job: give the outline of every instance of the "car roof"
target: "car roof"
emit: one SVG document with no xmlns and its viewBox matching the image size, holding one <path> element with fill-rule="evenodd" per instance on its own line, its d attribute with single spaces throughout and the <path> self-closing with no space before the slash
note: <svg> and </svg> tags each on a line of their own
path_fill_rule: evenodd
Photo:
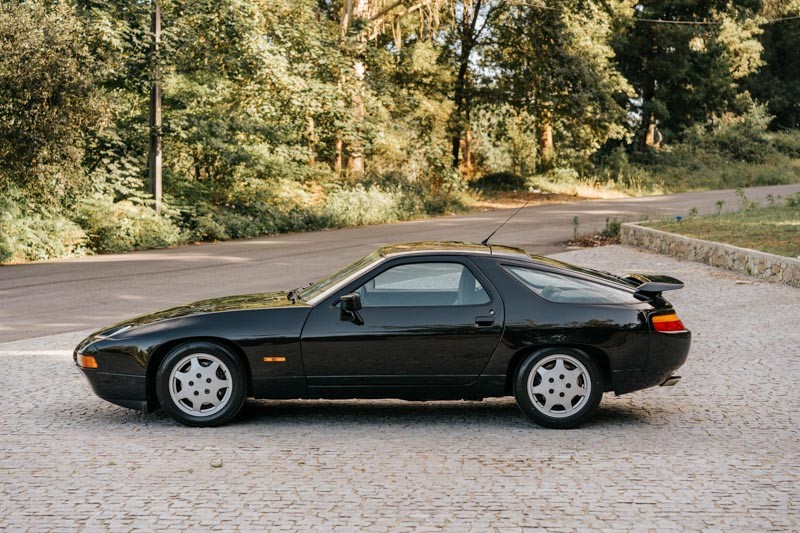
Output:
<svg viewBox="0 0 800 533">
<path fill-rule="evenodd" d="M 493 257 L 505 257 L 530 261 L 530 256 L 521 248 L 493 244 L 489 245 L 452 241 L 424 241 L 389 245 L 382 247 L 378 251 L 381 256 L 386 258 L 407 255 L 430 254 L 461 255 L 487 255 Z"/>
</svg>

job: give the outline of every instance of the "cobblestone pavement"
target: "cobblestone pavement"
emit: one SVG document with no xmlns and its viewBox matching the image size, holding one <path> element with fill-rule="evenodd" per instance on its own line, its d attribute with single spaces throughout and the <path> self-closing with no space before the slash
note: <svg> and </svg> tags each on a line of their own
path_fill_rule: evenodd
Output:
<svg viewBox="0 0 800 533">
<path fill-rule="evenodd" d="M 708 267 L 616 246 L 562 254 L 560 258 L 606 270 L 663 272 L 685 280 L 687 288 L 670 295 L 696 340 L 677 387 L 652 389 L 617 398 L 606 395 L 594 419 L 579 430 L 547 431 L 528 423 L 510 398 L 475 402 L 412 403 L 396 401 L 250 401 L 238 421 L 218 429 L 192 429 L 177 425 L 160 413 L 145 416 L 96 399 L 68 356 L 84 332 L 0 344 L 0 359 L 5 366 L 0 383 L 0 530 L 149 529 L 337 529 L 352 530 L 534 528 L 569 530 L 593 527 L 618 530 L 649 529 L 799 530 L 800 514 L 800 289 L 754 281 Z"/>
</svg>

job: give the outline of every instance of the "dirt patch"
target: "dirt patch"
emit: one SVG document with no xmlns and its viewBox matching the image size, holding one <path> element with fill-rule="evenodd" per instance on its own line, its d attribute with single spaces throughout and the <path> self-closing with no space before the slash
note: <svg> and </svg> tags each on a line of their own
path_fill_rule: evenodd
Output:
<svg viewBox="0 0 800 533">
<path fill-rule="evenodd" d="M 497 209 L 506 209 L 522 207 L 527 201 L 529 206 L 533 206 L 549 204 L 568 203 L 588 200 L 588 198 L 573 195 L 565 194 L 519 191 L 513 191 L 513 192 L 499 193 L 490 197 L 484 196 L 480 196 L 470 203 L 470 208 L 477 211 L 485 211 Z"/>
<path fill-rule="evenodd" d="M 581 235 L 576 238 L 565 243 L 566 246 L 571 247 L 589 248 L 603 246 L 620 243 L 620 237 L 617 235 L 612 237 L 604 236 L 600 234 L 593 234 L 589 235 Z"/>
</svg>

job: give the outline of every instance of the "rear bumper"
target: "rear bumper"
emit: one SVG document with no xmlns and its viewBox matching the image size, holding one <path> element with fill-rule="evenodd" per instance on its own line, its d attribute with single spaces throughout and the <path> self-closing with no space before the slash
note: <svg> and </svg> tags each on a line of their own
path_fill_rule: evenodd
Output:
<svg viewBox="0 0 800 533">
<path fill-rule="evenodd" d="M 646 368 L 637 370 L 622 370 L 613 372 L 614 392 L 618 395 L 664 384 L 672 375 L 678 369 L 686 362 L 691 345 L 691 333 L 687 331 L 682 333 L 667 334 L 663 333 L 653 333 L 651 337 L 650 350 Z"/>
<path fill-rule="evenodd" d="M 146 389 L 146 376 L 109 373 L 90 369 L 78 368 L 87 379 L 94 393 L 102 399 L 123 407 L 140 410 L 146 413 L 148 409 Z"/>
</svg>

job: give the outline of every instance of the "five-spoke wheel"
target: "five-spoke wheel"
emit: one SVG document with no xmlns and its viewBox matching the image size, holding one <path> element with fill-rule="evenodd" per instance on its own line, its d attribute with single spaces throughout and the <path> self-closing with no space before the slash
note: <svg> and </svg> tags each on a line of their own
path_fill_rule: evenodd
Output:
<svg viewBox="0 0 800 533">
<path fill-rule="evenodd" d="M 514 383 L 514 391 L 517 402 L 524 413 L 533 421 L 546 427 L 567 429 L 576 426 L 588 418 L 599 403 L 602 393 L 601 374 L 595 362 L 581 351 L 567 349 L 551 349 L 534 353 L 522 362 L 517 371 Z"/>
<path fill-rule="evenodd" d="M 159 368 L 156 379 L 156 390 L 161 406 L 174 418 L 185 425 L 200 426 L 213 426 L 225 423 L 237 414 L 244 402 L 246 393 L 245 375 L 237 359 L 225 348 L 216 344 L 205 342 L 191 342 L 179 346 L 170 351 L 164 359 Z"/>
</svg>

